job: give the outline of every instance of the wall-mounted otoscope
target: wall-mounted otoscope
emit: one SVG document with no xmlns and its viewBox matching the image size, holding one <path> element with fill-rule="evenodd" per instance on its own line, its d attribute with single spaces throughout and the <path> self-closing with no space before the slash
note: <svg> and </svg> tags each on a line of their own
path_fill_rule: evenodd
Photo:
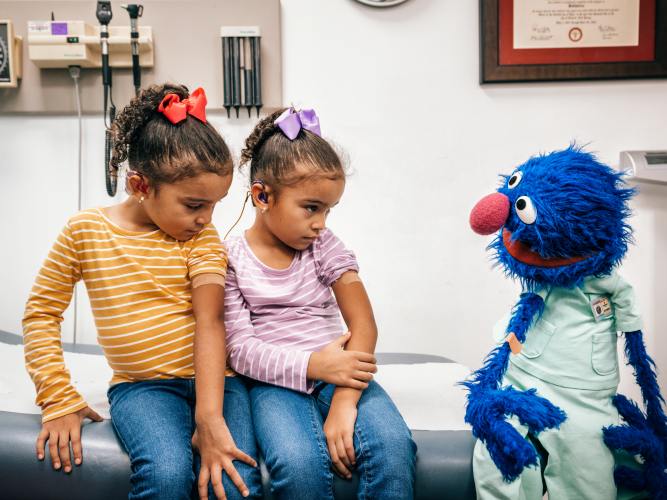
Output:
<svg viewBox="0 0 667 500">
<path fill-rule="evenodd" d="M 130 16 L 131 22 L 132 55 L 133 72 L 135 92 L 138 94 L 141 83 L 141 68 L 139 62 L 139 33 L 137 23 L 137 19 L 143 15 L 143 5 L 137 4 L 122 4 L 121 7 L 127 10 Z"/>
<path fill-rule="evenodd" d="M 110 1 L 98 1 L 96 14 L 97 18 L 100 23 L 100 34 L 102 57 L 102 71 L 104 90 L 104 102 L 105 114 L 106 112 L 108 87 L 110 83 L 109 56 L 109 47 L 108 40 L 109 36 L 108 29 L 108 25 L 112 18 L 112 14 Z"/>
<path fill-rule="evenodd" d="M 117 181 L 110 171 L 110 162 L 113 143 L 113 138 L 109 129 L 113 123 L 115 116 L 115 107 L 113 102 L 111 69 L 109 65 L 109 38 L 108 25 L 112 18 L 112 14 L 110 1 L 98 1 L 96 14 L 97 18 L 100 23 L 100 36 L 102 55 L 102 69 L 104 92 L 104 120 L 106 126 L 107 114 L 107 99 L 110 98 L 111 102 L 111 106 L 109 110 L 109 124 L 105 133 L 105 163 L 106 183 L 107 193 L 111 196 L 115 196 L 117 188 Z"/>
</svg>

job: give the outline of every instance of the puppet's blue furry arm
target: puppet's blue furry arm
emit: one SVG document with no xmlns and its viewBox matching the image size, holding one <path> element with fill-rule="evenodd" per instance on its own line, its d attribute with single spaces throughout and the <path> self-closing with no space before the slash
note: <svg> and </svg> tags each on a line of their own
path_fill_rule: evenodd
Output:
<svg viewBox="0 0 667 500">
<path fill-rule="evenodd" d="M 544 430 L 558 427 L 566 418 L 565 413 L 545 399 L 535 395 L 535 389 L 523 392 L 510 387 L 501 388 L 501 383 L 509 362 L 510 348 L 507 342 L 492 351 L 486 359 L 484 367 L 472 374 L 470 379 L 462 383 L 468 390 L 465 421 L 472 426 L 473 435 L 485 444 L 493 461 L 502 474 L 505 481 L 510 482 L 516 479 L 526 466 L 538 466 L 538 456 L 535 448 L 516 431 L 505 419 L 505 415 L 514 415 L 518 417 L 521 424 L 527 426 L 531 434 L 537 434 Z M 515 307 L 507 332 L 513 332 L 519 341 L 523 344 L 527 332 L 534 321 L 541 316 L 544 309 L 544 302 L 540 296 L 531 293 L 523 296 Z"/>
<path fill-rule="evenodd" d="M 655 364 L 646 351 L 641 331 L 626 333 L 625 351 L 629 365 L 633 366 L 636 379 L 641 391 L 646 410 L 646 416 L 636 404 L 620 394 L 616 396 L 613 401 L 625 423 L 620 426 L 613 426 L 603 429 L 605 442 L 611 449 L 624 450 L 633 455 L 641 455 L 644 461 L 644 471 L 639 471 L 623 466 L 617 467 L 614 473 L 615 484 L 625 486 L 635 491 L 648 490 L 651 500 L 667 500 L 667 474 L 665 470 L 667 459 L 667 421 L 662 408 L 663 399 L 658 386 L 654 369 Z"/>
</svg>

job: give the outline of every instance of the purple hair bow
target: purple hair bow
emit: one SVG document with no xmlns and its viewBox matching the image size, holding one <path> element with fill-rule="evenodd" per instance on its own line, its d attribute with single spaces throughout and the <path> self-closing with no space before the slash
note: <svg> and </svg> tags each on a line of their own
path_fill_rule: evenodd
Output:
<svg viewBox="0 0 667 500">
<path fill-rule="evenodd" d="M 315 111 L 311 109 L 307 110 L 305 109 L 295 113 L 292 107 L 290 107 L 273 123 L 279 126 L 283 132 L 291 141 L 295 139 L 302 128 L 310 131 L 321 137 L 320 123 Z"/>
</svg>

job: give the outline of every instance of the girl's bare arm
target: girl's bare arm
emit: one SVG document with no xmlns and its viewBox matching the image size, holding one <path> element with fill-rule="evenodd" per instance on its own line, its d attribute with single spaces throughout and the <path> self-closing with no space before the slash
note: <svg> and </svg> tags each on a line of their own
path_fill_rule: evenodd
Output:
<svg viewBox="0 0 667 500">
<path fill-rule="evenodd" d="M 196 322 L 195 327 L 194 354 L 197 401 L 195 417 L 197 428 L 192 439 L 193 448 L 201 454 L 202 462 L 198 486 L 200 498 L 208 499 L 208 484 L 210 479 L 216 496 L 221 500 L 226 498 L 222 482 L 222 470 L 226 471 L 243 496 L 248 496 L 248 489 L 233 465 L 232 460 L 239 460 L 252 466 L 258 465 L 252 458 L 237 448 L 223 418 L 224 389 L 226 366 L 226 334 L 224 322 L 224 287 L 214 283 L 210 283 L 193 288 L 192 293 L 193 310 Z"/>
<path fill-rule="evenodd" d="M 352 335 L 345 349 L 373 354 L 376 346 L 378 332 L 371 304 L 365 289 L 356 272 L 348 271 L 332 287 L 341 312 L 348 328 Z M 325 433 L 334 469 L 340 477 L 351 478 L 350 470 L 356 463 L 353 442 L 354 425 L 356 421 L 358 403 L 363 391 L 347 387 L 337 387 L 333 394 L 330 411 L 324 426 Z"/>
</svg>

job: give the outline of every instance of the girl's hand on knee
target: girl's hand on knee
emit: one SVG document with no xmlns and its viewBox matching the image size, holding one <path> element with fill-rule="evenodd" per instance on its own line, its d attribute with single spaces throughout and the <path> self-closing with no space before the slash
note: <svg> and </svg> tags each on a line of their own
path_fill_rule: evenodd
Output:
<svg viewBox="0 0 667 500">
<path fill-rule="evenodd" d="M 327 443 L 331 458 L 334 472 L 340 477 L 347 479 L 351 478 L 351 471 L 356 467 L 356 461 L 353 441 L 354 429 L 357 417 L 357 411 L 356 404 L 332 404 L 331 408 L 323 427 L 323 430 L 327 439 Z"/>
<path fill-rule="evenodd" d="M 81 423 L 85 418 L 89 418 L 94 421 L 103 421 L 102 417 L 90 408 L 86 407 L 76 412 L 49 421 L 43 424 L 41 431 L 38 436 L 37 443 L 37 455 L 39 460 L 43 459 L 45 455 L 45 443 L 48 438 L 49 444 L 49 452 L 55 469 L 60 469 L 62 464 L 65 472 L 69 473 L 72 469 L 69 444 L 71 439 L 75 465 L 80 465 L 82 461 L 81 432 Z"/>
<path fill-rule="evenodd" d="M 244 497 L 249 495 L 248 489 L 233 464 L 233 460 L 239 460 L 253 467 L 257 467 L 257 462 L 248 455 L 237 448 L 223 418 L 221 417 L 213 422 L 210 418 L 203 424 L 199 423 L 192 438 L 193 449 L 201 455 L 201 468 L 198 483 L 199 496 L 201 500 L 207 500 L 209 479 L 212 484 L 214 492 L 218 500 L 225 500 L 226 496 L 222 481 L 222 471 L 225 471 Z"/>
<path fill-rule="evenodd" d="M 342 349 L 351 337 L 351 331 L 329 343 L 324 349 L 311 355 L 307 370 L 307 378 L 326 382 L 338 386 L 362 390 L 367 388 L 369 382 L 374 379 L 372 374 L 377 372 L 376 359 L 372 354 L 355 351 L 346 351 Z"/>
</svg>

